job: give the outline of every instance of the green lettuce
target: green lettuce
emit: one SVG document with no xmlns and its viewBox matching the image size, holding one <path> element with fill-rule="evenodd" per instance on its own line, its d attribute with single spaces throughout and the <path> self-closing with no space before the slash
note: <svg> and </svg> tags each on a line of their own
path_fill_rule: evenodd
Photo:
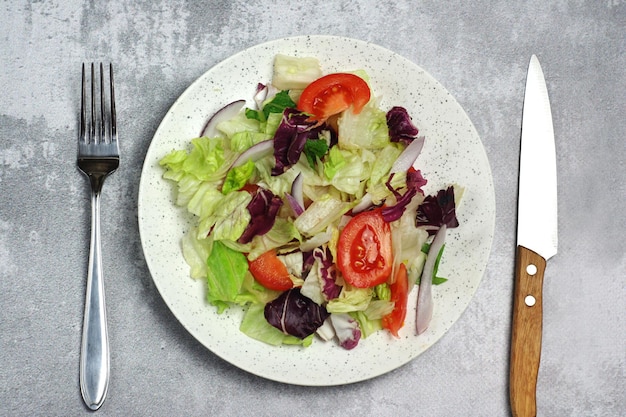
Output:
<svg viewBox="0 0 626 417">
<path fill-rule="evenodd" d="M 338 120 L 339 140 L 339 147 L 343 149 L 366 149 L 373 150 L 382 149 L 390 143 L 389 134 L 386 118 L 386 113 L 378 108 L 375 103 L 371 102 L 365 106 L 359 114 L 354 114 L 351 110 L 344 111 Z"/>
<path fill-rule="evenodd" d="M 213 239 L 209 237 L 202 239 L 197 239 L 197 232 L 195 228 L 193 228 L 183 236 L 181 243 L 183 256 L 190 268 L 190 276 L 195 279 L 204 279 L 207 275 L 207 266 L 206 261 L 213 247 Z"/>
<path fill-rule="evenodd" d="M 347 313 L 357 311 L 365 311 L 370 303 L 370 302 L 375 291 L 371 288 L 360 288 L 344 286 L 338 298 L 329 300 L 326 307 L 327 311 L 331 313 Z"/>
<path fill-rule="evenodd" d="M 222 194 L 228 194 L 229 192 L 239 190 L 245 186 L 248 181 L 253 175 L 255 171 L 255 164 L 253 160 L 249 160 L 240 166 L 234 167 L 229 170 L 227 175 L 222 186 Z"/>
<path fill-rule="evenodd" d="M 236 116 L 231 119 L 222 121 L 216 126 L 218 130 L 224 134 L 229 139 L 234 137 L 237 133 L 248 132 L 254 133 L 262 132 L 260 128 L 261 124 L 258 120 L 248 118 L 245 112 L 241 111 Z"/>
<path fill-rule="evenodd" d="M 362 333 L 362 337 L 366 338 L 372 334 L 382 329 L 382 319 L 369 319 L 364 311 L 355 311 L 349 313 L 353 318 L 357 320 Z"/>
<path fill-rule="evenodd" d="M 198 231 L 199 237 L 203 237 L 211 233 L 215 241 L 226 239 L 236 241 L 243 233 L 250 221 L 251 216 L 247 209 L 248 204 L 252 198 L 250 194 L 244 191 L 235 191 L 225 195 L 219 192 L 221 196 L 213 201 L 204 201 L 204 204 L 211 205 L 211 210 L 205 217 L 201 218 L 198 224 Z"/>
<path fill-rule="evenodd" d="M 217 307 L 219 314 L 229 307 L 231 303 L 238 303 L 245 304 L 246 300 L 241 300 L 239 297 L 245 278 L 248 273 L 248 263 L 245 255 L 229 248 L 220 242 L 215 241 L 211 251 L 207 259 L 207 292 L 206 296 L 209 303 Z"/>
<path fill-rule="evenodd" d="M 262 254 L 272 249 L 275 249 L 284 246 L 290 242 L 295 241 L 297 246 L 302 240 L 302 236 L 291 220 L 279 217 L 276 217 L 273 227 L 266 233 L 262 235 L 258 235 L 254 237 L 251 243 L 248 255 L 248 259 L 253 260 Z"/>
<path fill-rule="evenodd" d="M 389 144 L 382 149 L 376 154 L 376 158 L 373 162 L 372 167 L 368 181 L 368 186 L 372 186 L 378 184 L 384 183 L 388 180 L 389 173 L 394 163 L 398 158 L 402 151 L 397 145 Z"/>
<path fill-rule="evenodd" d="M 271 136 L 263 132 L 240 131 L 242 132 L 236 132 L 231 138 L 230 143 L 230 147 L 233 152 L 240 153 L 248 149 L 254 145 L 263 141 L 271 139 Z"/>
</svg>

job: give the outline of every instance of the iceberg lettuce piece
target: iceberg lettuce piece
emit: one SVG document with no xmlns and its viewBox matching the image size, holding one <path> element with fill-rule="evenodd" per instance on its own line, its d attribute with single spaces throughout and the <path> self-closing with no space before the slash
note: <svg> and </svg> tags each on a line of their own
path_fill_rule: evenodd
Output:
<svg viewBox="0 0 626 417">
<path fill-rule="evenodd" d="M 372 300 L 364 311 L 363 311 L 369 320 L 374 320 L 381 319 L 392 312 L 394 308 L 394 302 L 386 300 Z"/>
<path fill-rule="evenodd" d="M 271 191 L 276 195 L 283 196 L 291 191 L 292 185 L 299 172 L 297 169 L 289 169 L 282 174 L 277 176 L 272 176 L 272 169 L 274 165 L 274 156 L 270 156 L 261 159 L 256 162 L 256 171 L 259 177 L 259 185 L 263 186 Z"/>
<path fill-rule="evenodd" d="M 261 123 L 257 120 L 248 118 L 243 110 L 236 115 L 236 116 L 231 119 L 225 120 L 221 122 L 217 125 L 217 129 L 229 139 L 233 138 L 236 134 L 244 132 L 258 133 L 261 132 Z"/>
<path fill-rule="evenodd" d="M 282 121 L 283 116 L 282 113 L 270 113 L 268 116 L 263 128 L 264 133 L 271 137 L 273 137 L 278 129 Z"/>
<path fill-rule="evenodd" d="M 328 161 L 324 164 L 324 173 L 329 179 L 331 184 L 338 190 L 356 196 L 357 200 L 364 195 L 365 182 L 369 177 L 371 169 L 371 165 L 376 158 L 368 152 L 364 153 L 358 153 L 339 149 L 337 146 L 330 148 Z"/>
<path fill-rule="evenodd" d="M 272 84 L 276 87 L 282 90 L 289 90 L 293 89 L 300 90 L 304 89 L 310 83 L 323 75 L 318 59 L 313 57 L 294 57 L 281 54 L 277 54 L 274 60 Z"/>
<path fill-rule="evenodd" d="M 376 155 L 376 159 L 374 160 L 368 181 L 368 187 L 383 183 L 387 181 L 391 168 L 401 153 L 401 150 L 397 145 L 389 144 L 379 151 Z"/>
<path fill-rule="evenodd" d="M 211 204 L 213 209 L 206 217 L 200 219 L 198 226 L 198 237 L 202 238 L 207 236 L 211 233 L 215 241 L 226 239 L 236 241 L 243 233 L 251 219 L 250 213 L 248 212 L 247 207 L 252 198 L 250 194 L 244 191 L 238 191 L 230 193 L 211 203 L 207 202 L 206 204 Z"/>
<path fill-rule="evenodd" d="M 223 197 L 222 193 L 216 188 L 216 184 L 207 182 L 201 182 L 194 184 L 195 190 L 191 187 L 187 188 L 186 184 L 193 185 L 185 181 L 180 181 L 179 195 L 188 195 L 188 200 L 186 204 L 187 210 L 191 213 L 201 218 L 204 218 L 211 215 Z"/>
<path fill-rule="evenodd" d="M 211 139 L 202 137 L 191 140 L 193 147 L 182 164 L 182 170 L 186 173 L 192 174 L 197 178 L 204 181 L 219 181 L 223 176 L 230 165 L 234 157 L 227 158 L 226 147 L 223 139 L 219 138 L 213 138 Z"/>
<path fill-rule="evenodd" d="M 265 234 L 255 236 L 250 243 L 250 247 L 248 255 L 248 260 L 253 260 L 269 250 L 285 246 L 291 242 L 293 242 L 294 250 L 299 244 L 302 239 L 301 235 L 291 220 L 279 217 L 277 217 L 272 228 Z"/>
<path fill-rule="evenodd" d="M 296 227 L 304 236 L 313 236 L 318 233 L 326 230 L 327 226 L 335 222 L 352 207 L 352 203 L 345 202 L 326 194 L 325 196 L 314 202 L 294 221 Z"/>
<path fill-rule="evenodd" d="M 188 207 L 192 213 L 197 215 L 200 208 L 198 204 L 202 194 L 216 188 L 217 184 L 220 183 L 237 155 L 226 149 L 223 138 L 215 138 L 211 139 L 202 137 L 191 140 L 192 146 L 191 151 L 177 150 L 164 156 L 159 162 L 165 169 L 163 178 L 177 182 L 177 204 L 181 206 L 187 206 L 195 196 L 195 201 L 190 204 L 194 207 Z"/>
<path fill-rule="evenodd" d="M 343 112 L 341 116 L 338 120 L 338 143 L 340 148 L 345 149 L 368 149 L 373 150 L 382 149 L 390 143 L 389 134 L 386 118 L 386 113 L 378 108 L 375 100 L 371 100 L 362 110 L 359 114 L 355 114 L 349 109 Z"/>
<path fill-rule="evenodd" d="M 356 311 L 354 312 L 350 312 L 349 314 L 358 321 L 362 334 L 362 336 L 364 339 L 368 337 L 372 334 L 378 331 L 382 330 L 382 319 L 369 319 L 364 311 Z"/>
<path fill-rule="evenodd" d="M 230 143 L 230 147 L 233 152 L 241 153 L 256 144 L 272 138 L 272 136 L 262 132 L 241 131 L 234 134 L 231 138 Z"/>
<path fill-rule="evenodd" d="M 190 268 L 190 276 L 195 279 L 204 279 L 207 275 L 207 266 L 206 262 L 213 246 L 213 240 L 209 237 L 205 239 L 198 239 L 196 229 L 192 228 L 182 238 L 181 243 L 183 256 Z"/>
<path fill-rule="evenodd" d="M 362 311 L 366 310 L 372 299 L 374 292 L 373 288 L 359 288 L 347 286 L 344 286 L 340 294 L 337 298 L 328 301 L 327 307 L 327 311 L 331 313 L 346 313 L 356 311 Z"/>
</svg>

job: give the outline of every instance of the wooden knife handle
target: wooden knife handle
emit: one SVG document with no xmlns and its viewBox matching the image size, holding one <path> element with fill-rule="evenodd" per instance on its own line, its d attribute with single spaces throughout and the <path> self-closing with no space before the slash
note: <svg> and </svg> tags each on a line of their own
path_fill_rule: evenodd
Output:
<svg viewBox="0 0 626 417">
<path fill-rule="evenodd" d="M 509 388 L 512 413 L 514 417 L 536 417 L 536 387 L 540 360 L 542 333 L 542 289 L 546 260 L 536 253 L 519 245 L 517 249 L 512 329 Z"/>
</svg>

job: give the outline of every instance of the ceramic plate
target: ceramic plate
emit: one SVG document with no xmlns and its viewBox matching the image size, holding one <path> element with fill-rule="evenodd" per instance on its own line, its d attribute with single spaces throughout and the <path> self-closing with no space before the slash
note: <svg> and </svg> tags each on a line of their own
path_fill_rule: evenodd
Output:
<svg viewBox="0 0 626 417">
<path fill-rule="evenodd" d="M 159 292 L 175 316 L 196 339 L 215 354 L 239 368 L 268 379 L 297 385 L 326 386 L 351 383 L 375 377 L 400 367 L 418 356 L 443 336 L 459 318 L 471 300 L 482 278 L 489 256 L 494 231 L 495 203 L 492 177 L 486 154 L 475 129 L 463 110 L 447 90 L 421 68 L 395 53 L 370 43 L 346 38 L 326 36 L 307 36 L 276 40 L 249 48 L 225 60 L 209 70 L 191 85 L 172 106 L 157 130 L 147 153 L 140 182 L 138 211 L 141 240 L 148 266 Z M 183 210 L 174 205 L 174 185 L 164 180 L 158 161 L 173 149 L 187 148 L 190 139 L 198 136 L 207 118 L 224 105 L 237 99 L 246 99 L 250 107 L 257 84 L 271 81 L 273 58 L 278 54 L 317 57 L 325 73 L 363 69 L 370 75 L 373 93 L 381 98 L 381 108 L 386 110 L 395 105 L 406 107 L 427 142 L 416 164 L 428 181 L 425 191 L 428 195 L 453 182 L 465 186 L 465 193 L 457 213 L 461 226 L 448 232 L 446 251 L 440 269 L 440 275 L 449 278 L 448 282 L 434 288 L 435 307 L 432 322 L 424 334 L 416 337 L 414 329 L 415 290 L 410 296 L 408 319 L 397 340 L 383 331 L 362 340 L 355 349 L 348 351 L 331 342 L 316 341 L 308 348 L 290 346 L 273 347 L 247 337 L 238 331 L 243 314 L 242 310 L 233 307 L 220 315 L 205 300 L 203 282 L 192 280 L 181 252 L 180 240 L 194 220 Z"/>
</svg>

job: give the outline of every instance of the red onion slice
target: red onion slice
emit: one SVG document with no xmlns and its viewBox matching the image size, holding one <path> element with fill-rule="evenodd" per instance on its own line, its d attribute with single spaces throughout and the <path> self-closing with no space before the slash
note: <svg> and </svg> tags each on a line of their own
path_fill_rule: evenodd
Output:
<svg viewBox="0 0 626 417">
<path fill-rule="evenodd" d="M 296 217 L 303 213 L 304 212 L 304 208 L 303 207 L 297 200 L 294 196 L 289 193 L 285 193 L 285 196 Z"/>
<path fill-rule="evenodd" d="M 258 143 L 254 145 L 246 150 L 236 158 L 231 167 L 232 168 L 237 167 L 245 163 L 249 160 L 251 160 L 255 162 L 264 157 L 273 154 L 273 140 L 269 139 Z"/>
<path fill-rule="evenodd" d="M 305 208 L 303 192 L 303 177 L 302 173 L 299 173 L 294 180 L 293 184 L 292 182 L 291 194 L 302 208 L 303 209 Z"/>
<path fill-rule="evenodd" d="M 239 113 L 246 103 L 246 100 L 237 100 L 226 105 L 216 112 L 207 122 L 201 131 L 200 134 L 201 137 L 206 137 L 210 138 L 215 137 L 220 135 L 216 127 L 220 122 L 231 119 Z"/>
<path fill-rule="evenodd" d="M 257 90 L 257 92 L 254 97 L 254 100 L 257 106 L 257 108 L 261 109 L 263 103 L 267 97 L 268 93 L 268 89 L 267 85 L 259 84 Z"/>
<path fill-rule="evenodd" d="M 435 236 L 430 246 L 427 258 L 423 270 L 418 291 L 418 295 L 416 313 L 416 330 L 418 335 L 426 331 L 431 320 L 433 311 L 432 288 L 432 277 L 437 257 L 445 241 L 447 227 L 444 223 Z"/>
<path fill-rule="evenodd" d="M 361 212 L 367 209 L 372 206 L 373 202 L 373 200 L 372 196 L 368 191 L 362 198 L 360 202 L 352 209 L 352 213 L 356 214 Z"/>
<path fill-rule="evenodd" d="M 405 172 L 414 164 L 422 149 L 425 141 L 425 138 L 422 136 L 414 139 L 403 151 L 399 156 L 392 166 L 390 173 Z"/>
</svg>

